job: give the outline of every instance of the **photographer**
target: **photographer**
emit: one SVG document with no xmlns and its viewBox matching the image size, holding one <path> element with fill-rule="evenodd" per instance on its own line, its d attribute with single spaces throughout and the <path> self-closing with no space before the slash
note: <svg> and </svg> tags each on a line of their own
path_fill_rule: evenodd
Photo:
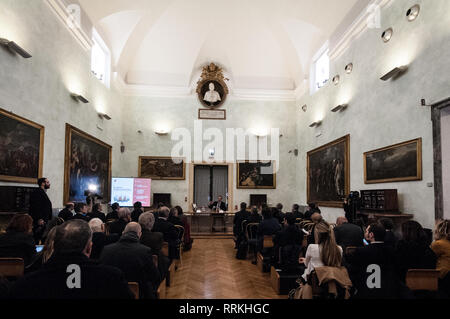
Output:
<svg viewBox="0 0 450 319">
<path fill-rule="evenodd" d="M 344 201 L 343 207 L 345 212 L 345 216 L 350 223 L 354 223 L 354 222 L 357 218 L 357 211 L 358 213 L 361 207 L 361 199 L 359 193 L 360 192 L 354 191 L 349 193 L 349 195 Z"/>
</svg>

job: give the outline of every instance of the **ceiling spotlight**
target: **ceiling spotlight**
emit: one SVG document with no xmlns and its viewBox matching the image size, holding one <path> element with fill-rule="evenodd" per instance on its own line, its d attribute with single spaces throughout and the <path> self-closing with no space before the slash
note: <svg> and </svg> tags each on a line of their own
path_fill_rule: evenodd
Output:
<svg viewBox="0 0 450 319">
<path fill-rule="evenodd" d="M 0 45 L 2 45 L 9 48 L 11 50 L 18 54 L 24 58 L 31 58 L 32 56 L 26 51 L 18 45 L 13 41 L 8 40 L 3 38 L 0 38 Z"/>
<path fill-rule="evenodd" d="M 342 104 L 337 106 L 330 111 L 335 112 L 336 112 L 345 110 L 348 106 L 348 104 Z"/>
<path fill-rule="evenodd" d="M 391 28 L 389 28 L 383 32 L 381 38 L 382 36 L 382 38 L 385 43 L 389 42 L 393 35 L 393 29 Z"/>
<path fill-rule="evenodd" d="M 420 11 L 420 5 L 417 4 L 411 7 L 411 8 L 407 10 L 406 14 L 407 20 L 411 22 L 415 20 L 418 16 Z"/>
<path fill-rule="evenodd" d="M 307 105 L 305 105 L 307 104 L 303 105 L 301 109 L 302 109 L 303 112 L 307 112 Z"/>
<path fill-rule="evenodd" d="M 89 103 L 89 102 L 86 98 L 81 95 L 73 93 L 72 92 L 71 97 L 74 99 L 81 102 L 87 104 L 85 103 Z"/>
<path fill-rule="evenodd" d="M 111 117 L 108 115 L 104 113 L 98 113 L 98 116 L 102 119 L 111 120 Z"/>
<path fill-rule="evenodd" d="M 340 81 L 340 77 L 341 76 L 338 75 L 334 76 L 332 80 L 335 85 L 338 85 Z"/>
<path fill-rule="evenodd" d="M 348 74 L 352 73 L 353 68 L 353 64 L 352 63 L 348 63 L 350 64 L 346 65 L 345 70 L 347 74 Z"/>
<path fill-rule="evenodd" d="M 386 81 L 392 78 L 396 78 L 398 77 L 407 71 L 408 67 L 409 66 L 401 66 L 393 69 L 379 79 Z"/>
<path fill-rule="evenodd" d="M 315 121 L 317 122 L 313 122 L 313 123 L 308 126 L 312 128 L 314 127 L 317 127 L 321 125 L 322 121 Z"/>
</svg>

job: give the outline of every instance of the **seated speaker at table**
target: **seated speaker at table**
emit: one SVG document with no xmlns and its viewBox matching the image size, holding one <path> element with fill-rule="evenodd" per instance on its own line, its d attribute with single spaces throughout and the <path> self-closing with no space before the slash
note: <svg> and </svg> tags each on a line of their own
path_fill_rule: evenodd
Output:
<svg viewBox="0 0 450 319">
<path fill-rule="evenodd" d="M 210 202 L 209 207 L 211 209 L 215 211 L 219 210 L 226 211 L 227 211 L 227 206 L 225 202 L 223 202 L 223 198 L 222 196 L 218 196 L 218 200 L 215 202 Z"/>
</svg>

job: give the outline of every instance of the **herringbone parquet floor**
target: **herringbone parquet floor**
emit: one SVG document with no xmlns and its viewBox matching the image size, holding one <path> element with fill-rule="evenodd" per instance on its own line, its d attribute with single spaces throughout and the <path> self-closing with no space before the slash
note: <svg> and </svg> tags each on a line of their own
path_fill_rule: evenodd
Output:
<svg viewBox="0 0 450 319">
<path fill-rule="evenodd" d="M 272 299 L 287 298 L 284 296 L 278 296 L 271 287 L 269 273 L 264 274 L 259 271 L 256 266 L 252 264 L 249 256 L 248 260 L 237 260 L 235 257 L 234 241 L 231 239 L 196 239 L 190 252 L 183 253 L 182 260 L 182 266 L 176 271 L 170 287 L 167 290 L 167 299 Z"/>
</svg>

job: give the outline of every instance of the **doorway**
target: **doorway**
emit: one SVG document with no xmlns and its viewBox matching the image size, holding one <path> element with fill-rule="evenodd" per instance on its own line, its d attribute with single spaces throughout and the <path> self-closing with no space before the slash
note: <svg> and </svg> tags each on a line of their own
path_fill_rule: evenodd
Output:
<svg viewBox="0 0 450 319">
<path fill-rule="evenodd" d="M 227 205 L 228 185 L 228 166 L 196 165 L 194 168 L 194 203 L 199 207 L 207 207 L 211 201 L 217 201 L 218 196 L 222 196 Z"/>
</svg>

